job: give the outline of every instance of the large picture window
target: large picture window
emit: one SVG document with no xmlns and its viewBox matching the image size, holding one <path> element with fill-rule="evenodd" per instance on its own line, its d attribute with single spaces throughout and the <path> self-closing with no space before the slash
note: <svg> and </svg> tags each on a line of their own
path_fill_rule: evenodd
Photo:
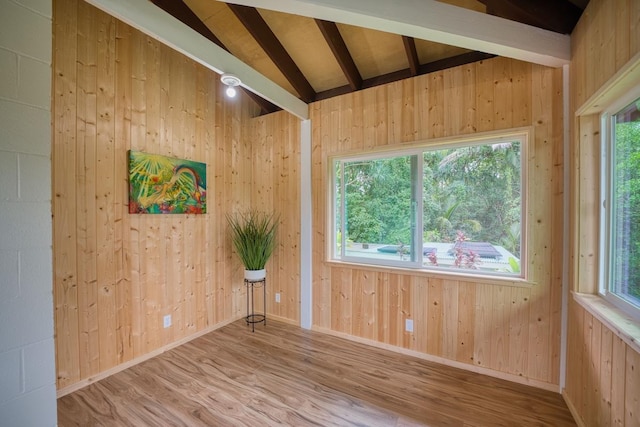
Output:
<svg viewBox="0 0 640 427">
<path fill-rule="evenodd" d="M 519 134 L 502 137 L 403 150 L 337 158 L 333 158 L 332 203 L 333 230 L 332 259 L 361 263 L 464 273 L 524 277 L 522 244 L 523 230 L 523 154 L 526 144 L 526 134 Z"/>
<path fill-rule="evenodd" d="M 603 241 L 602 246 L 604 250 L 601 283 L 601 292 L 615 304 L 633 311 L 640 309 L 640 108 L 640 98 L 623 107 L 603 115 L 603 153 L 604 162 L 603 167 Z"/>
</svg>

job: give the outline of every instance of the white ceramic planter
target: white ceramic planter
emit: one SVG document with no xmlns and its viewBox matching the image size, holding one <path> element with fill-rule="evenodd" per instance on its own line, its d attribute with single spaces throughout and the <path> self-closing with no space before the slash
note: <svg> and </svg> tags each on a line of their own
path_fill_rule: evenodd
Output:
<svg viewBox="0 0 640 427">
<path fill-rule="evenodd" d="M 244 276 L 246 280 L 254 281 L 258 281 L 264 279 L 266 276 L 266 269 L 261 269 L 263 270 L 245 270 L 245 274 Z"/>
</svg>

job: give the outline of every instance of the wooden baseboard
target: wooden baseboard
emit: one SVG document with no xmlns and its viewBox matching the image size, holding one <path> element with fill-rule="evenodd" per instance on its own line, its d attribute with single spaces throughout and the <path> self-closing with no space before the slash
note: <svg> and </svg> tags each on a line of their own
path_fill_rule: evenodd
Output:
<svg viewBox="0 0 640 427">
<path fill-rule="evenodd" d="M 566 389 L 562 389 L 562 396 L 575 421 L 578 426 L 579 427 L 586 427 L 586 425 L 582 419 L 577 409 L 571 400 L 566 393 Z"/>
<path fill-rule="evenodd" d="M 176 347 L 180 346 L 201 336 L 225 326 L 238 320 L 244 318 L 244 316 L 238 316 L 204 329 L 191 335 L 159 348 L 149 353 L 128 361 L 75 383 L 57 390 L 57 399 L 85 387 L 93 383 L 129 368 L 150 359 Z"/>
<path fill-rule="evenodd" d="M 274 320 L 299 327 L 301 325 L 300 324 L 299 320 L 295 320 L 275 315 L 271 314 L 267 314 L 268 321 L 269 320 Z"/>
<path fill-rule="evenodd" d="M 313 326 L 312 330 L 379 348 L 414 357 L 428 361 L 485 375 L 496 378 L 502 379 L 521 384 L 530 386 L 557 393 L 560 393 L 559 385 L 549 383 L 516 375 L 497 371 L 487 368 L 464 363 L 444 358 L 423 353 L 417 351 L 395 346 L 388 344 L 343 333 L 324 328 Z"/>
</svg>

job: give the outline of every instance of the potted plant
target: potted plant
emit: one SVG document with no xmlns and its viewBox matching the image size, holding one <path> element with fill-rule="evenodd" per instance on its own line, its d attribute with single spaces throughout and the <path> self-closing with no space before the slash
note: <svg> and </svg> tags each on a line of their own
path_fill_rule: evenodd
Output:
<svg viewBox="0 0 640 427">
<path fill-rule="evenodd" d="M 233 244 L 245 268 L 245 279 L 253 281 L 263 280 L 266 276 L 265 265 L 272 254 L 276 244 L 276 237 L 279 219 L 274 213 L 268 213 L 255 210 L 252 210 L 231 215 L 227 215 L 227 220 L 231 228 Z"/>
</svg>

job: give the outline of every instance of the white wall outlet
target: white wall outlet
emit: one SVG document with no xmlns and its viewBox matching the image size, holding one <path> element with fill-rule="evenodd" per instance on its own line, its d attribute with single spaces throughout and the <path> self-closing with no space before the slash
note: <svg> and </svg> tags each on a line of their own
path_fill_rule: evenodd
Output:
<svg viewBox="0 0 640 427">
<path fill-rule="evenodd" d="M 276 303 L 280 303 L 280 293 L 275 293 L 275 301 Z"/>
<path fill-rule="evenodd" d="M 164 328 L 166 328 L 170 327 L 172 323 L 171 317 L 170 313 L 169 315 L 165 315 L 163 318 L 163 324 Z"/>
<path fill-rule="evenodd" d="M 413 332 L 413 320 L 411 319 L 406 319 L 405 322 L 405 330 L 408 332 Z"/>
</svg>

